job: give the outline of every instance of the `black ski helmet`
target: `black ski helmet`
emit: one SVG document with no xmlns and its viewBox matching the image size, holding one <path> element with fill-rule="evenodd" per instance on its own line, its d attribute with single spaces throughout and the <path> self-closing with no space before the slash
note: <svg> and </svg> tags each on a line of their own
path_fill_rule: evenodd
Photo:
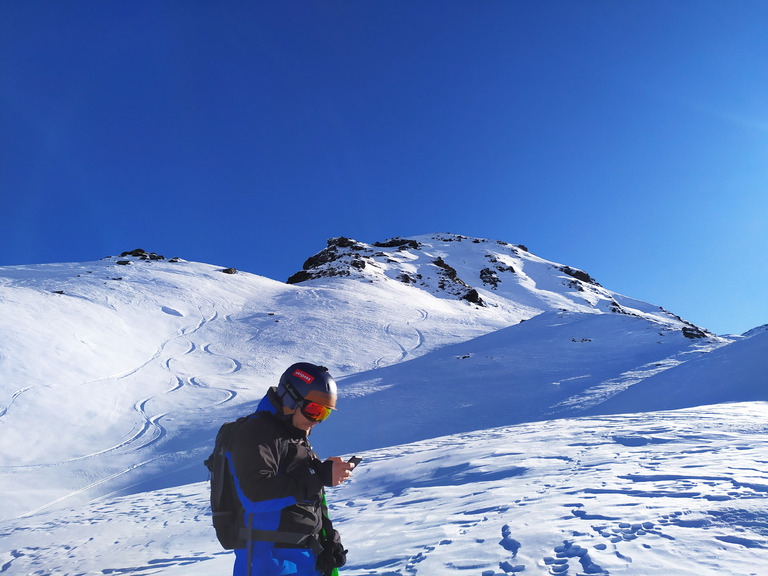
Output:
<svg viewBox="0 0 768 576">
<path fill-rule="evenodd" d="M 326 367 L 304 362 L 292 364 L 282 375 L 277 388 L 277 396 L 281 400 L 284 414 L 293 414 L 304 399 L 335 410 L 337 395 L 337 387 L 335 381 L 331 376 Z"/>
</svg>

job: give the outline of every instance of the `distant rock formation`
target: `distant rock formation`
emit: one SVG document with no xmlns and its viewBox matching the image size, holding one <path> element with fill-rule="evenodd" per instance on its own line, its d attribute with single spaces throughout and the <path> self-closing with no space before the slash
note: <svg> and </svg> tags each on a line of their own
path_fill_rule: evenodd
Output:
<svg viewBox="0 0 768 576">
<path fill-rule="evenodd" d="M 507 306 L 509 301 L 522 302 L 533 314 L 537 308 L 543 311 L 555 306 L 578 311 L 590 309 L 597 313 L 609 313 L 654 319 L 668 328 L 682 331 L 684 336 L 692 339 L 710 337 L 710 333 L 663 309 L 627 299 L 604 288 L 589 273 L 576 268 L 547 261 L 530 253 L 527 246 L 448 233 L 440 233 L 409 238 L 397 237 L 368 244 L 343 236 L 328 239 L 326 247 L 305 261 L 301 270 L 289 277 L 286 283 L 294 284 L 335 277 L 374 282 L 396 281 L 439 297 L 461 300 L 478 307 Z"/>
<path fill-rule="evenodd" d="M 121 257 L 124 258 L 130 256 L 144 260 L 165 260 L 164 256 L 156 254 L 155 252 L 148 253 L 142 249 L 135 249 L 135 250 L 123 252 L 121 253 Z"/>
</svg>

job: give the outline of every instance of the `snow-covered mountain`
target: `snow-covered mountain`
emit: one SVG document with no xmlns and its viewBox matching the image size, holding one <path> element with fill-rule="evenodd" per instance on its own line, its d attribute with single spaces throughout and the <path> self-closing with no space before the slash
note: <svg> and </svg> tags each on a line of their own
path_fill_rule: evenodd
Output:
<svg viewBox="0 0 768 576">
<path fill-rule="evenodd" d="M 519 320 L 525 320 L 545 311 L 565 311 L 585 313 L 610 312 L 645 318 L 668 328 L 684 330 L 689 338 L 702 338 L 707 335 L 705 331 L 659 307 L 625 297 L 605 289 L 585 271 L 544 260 L 530 253 L 525 246 L 452 234 L 438 234 L 394 239 L 369 245 L 343 237 L 329 239 L 327 247 L 307 260 L 302 270 L 290 277 L 288 283 L 302 283 L 336 277 L 383 283 L 391 288 L 393 279 L 439 298 L 462 299 L 478 306 L 498 309 Z"/>
<path fill-rule="evenodd" d="M 11 573 L 210 573 L 231 561 L 218 551 L 206 518 L 205 471 L 201 464 L 221 423 L 249 411 L 288 364 L 300 359 L 325 364 L 340 384 L 339 410 L 317 430 L 313 443 L 322 455 L 364 453 L 366 461 L 350 484 L 333 492 L 334 512 L 351 535 L 350 574 L 510 573 L 521 566 L 534 573 L 566 573 L 569 565 L 586 573 L 661 574 L 666 554 L 682 553 L 662 524 L 680 525 L 662 497 L 634 494 L 643 482 L 664 483 L 670 499 L 700 499 L 709 476 L 723 479 L 725 490 L 688 505 L 701 513 L 701 502 L 750 501 L 765 509 L 767 448 L 765 412 L 768 393 L 768 331 L 763 326 L 740 337 L 718 337 L 659 307 L 608 290 L 582 270 L 538 258 L 521 245 L 449 234 L 431 234 L 368 244 L 335 237 L 285 283 L 236 270 L 135 251 L 95 262 L 0 267 L 0 486 L 5 497 L 0 511 L 1 571 Z M 711 568 L 746 566 L 768 548 L 761 513 L 742 507 L 733 531 L 715 536 L 714 546 L 744 548 Z M 714 447 L 695 475 L 684 471 L 673 450 L 697 451 L 695 436 L 676 437 L 695 423 L 732 431 L 745 448 L 726 466 L 721 456 L 731 453 L 724 434 L 703 431 L 699 440 Z M 657 564 L 635 571 L 612 537 L 639 533 L 620 527 L 626 517 L 631 526 L 652 523 L 663 547 L 637 549 Z M 570 523 L 603 515 L 605 527 L 586 532 L 590 538 L 606 538 L 605 546 L 590 550 L 590 563 L 574 552 Z M 399 551 L 378 537 L 400 524 L 403 513 L 414 528 Z M 605 506 L 635 506 L 650 501 L 660 514 L 607 515 Z M 612 484 L 621 474 L 631 478 L 621 487 L 590 493 L 585 487 Z M 47 527 L 60 544 L 45 543 L 28 526 Z M 80 539 L 87 524 L 104 524 L 99 537 Z M 552 522 L 552 562 L 546 562 L 546 521 Z M 670 414 L 655 411 L 715 404 L 719 407 Z M 517 523 L 525 520 L 537 536 L 522 540 Z M 494 556 L 480 541 L 502 537 Z M 551 510 L 567 503 L 576 511 L 562 518 Z M 586 444 L 573 448 L 572 430 L 582 430 Z M 433 502 L 435 513 L 427 517 L 419 502 Z M 581 458 L 586 454 L 606 464 L 590 467 Z M 655 458 L 654 474 L 636 475 Z M 740 471 L 728 497 L 728 476 Z M 708 519 L 693 526 L 700 532 L 713 525 Z M 457 527 L 455 535 L 440 518 L 443 514 Z M 393 506 L 382 518 L 378 501 Z M 661 455 L 659 435 L 671 446 Z M 541 467 L 548 457 L 563 465 Z M 563 481 L 571 491 L 550 487 Z"/>
</svg>

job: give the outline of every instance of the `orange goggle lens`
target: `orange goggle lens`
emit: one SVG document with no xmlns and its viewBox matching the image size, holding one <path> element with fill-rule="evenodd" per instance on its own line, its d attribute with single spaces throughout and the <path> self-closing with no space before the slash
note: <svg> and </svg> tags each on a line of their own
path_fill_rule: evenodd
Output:
<svg viewBox="0 0 768 576">
<path fill-rule="evenodd" d="M 302 406 L 301 409 L 302 414 L 308 419 L 315 422 L 321 422 L 326 419 L 327 419 L 331 412 L 331 408 L 311 401 L 305 401 Z"/>
</svg>

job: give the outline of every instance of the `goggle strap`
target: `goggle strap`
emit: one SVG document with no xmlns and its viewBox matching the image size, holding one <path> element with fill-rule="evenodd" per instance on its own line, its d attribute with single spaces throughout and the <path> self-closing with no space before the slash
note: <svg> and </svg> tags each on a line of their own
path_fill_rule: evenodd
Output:
<svg viewBox="0 0 768 576">
<path fill-rule="evenodd" d="M 301 405 L 304 399 L 298 392 L 290 381 L 286 379 L 285 386 L 286 391 L 291 398 L 295 401 L 297 405 Z"/>
</svg>

